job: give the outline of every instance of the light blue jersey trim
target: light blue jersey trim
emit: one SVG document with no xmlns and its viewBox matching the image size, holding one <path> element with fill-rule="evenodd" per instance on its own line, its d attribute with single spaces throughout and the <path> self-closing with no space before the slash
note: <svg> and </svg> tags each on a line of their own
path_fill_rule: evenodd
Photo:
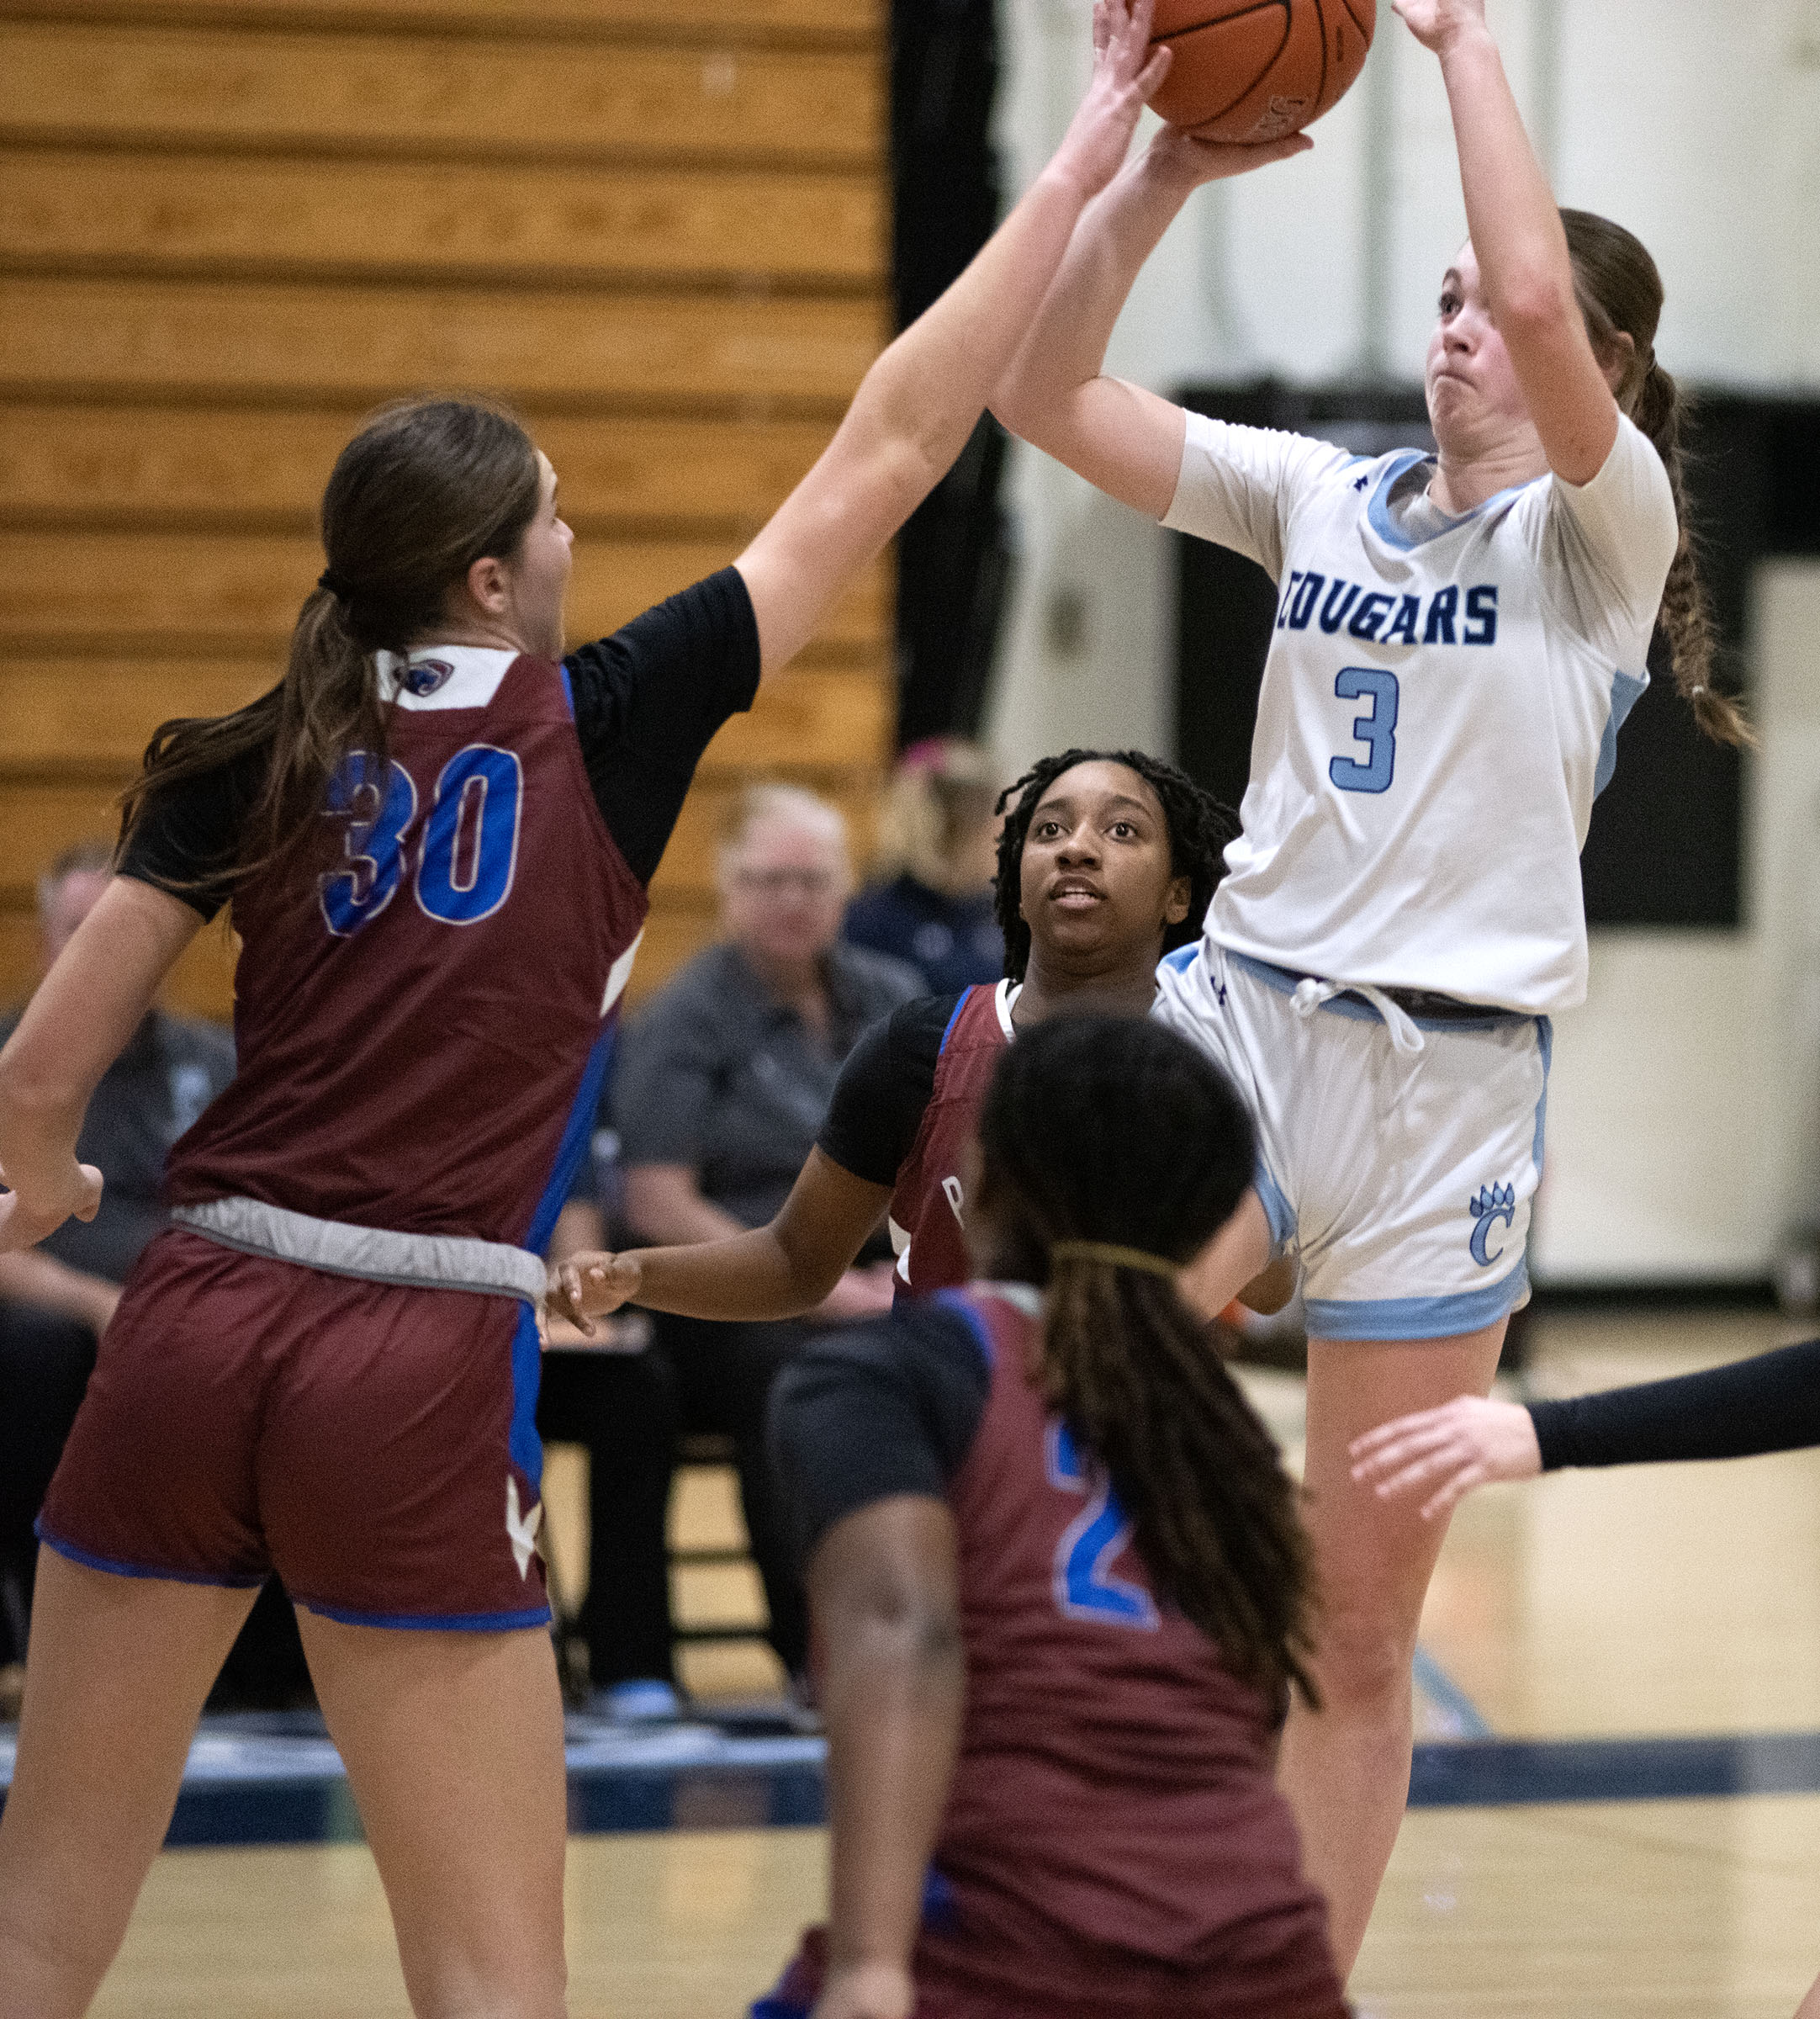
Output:
<svg viewBox="0 0 1820 2019">
<path fill-rule="evenodd" d="M 1266 1213 L 1275 1246 L 1280 1249 L 1294 1237 L 1298 1219 L 1284 1195 L 1259 1157 L 1254 1166 L 1253 1185 Z"/>
<path fill-rule="evenodd" d="M 474 1614 L 382 1614 L 361 1611 L 300 1598 L 296 1603 L 314 1614 L 341 1624 L 405 1630 L 489 1632 L 548 1626 L 553 1618 L 548 1604 L 511 1611 Z"/>
<path fill-rule="evenodd" d="M 1526 1264 L 1521 1260 L 1515 1269 L 1500 1281 L 1473 1291 L 1433 1296 L 1382 1300 L 1308 1300 L 1305 1321 L 1309 1337 L 1339 1341 L 1410 1340 L 1453 1337 L 1479 1331 L 1508 1315 L 1521 1302 L 1528 1285 Z"/>
<path fill-rule="evenodd" d="M 1601 739 L 1592 793 L 1595 799 L 1607 786 L 1614 772 L 1616 760 L 1616 737 L 1628 715 L 1648 685 L 1647 676 L 1641 678 L 1614 670 L 1608 718 Z"/>
<path fill-rule="evenodd" d="M 34 1532 L 41 1544 L 65 1558 L 88 1568 L 124 1577 L 172 1582 L 182 1584 L 226 1589 L 257 1589 L 266 1582 L 266 1573 L 244 1576 L 209 1576 L 135 1564 L 87 1551 L 47 1530 L 41 1518 L 34 1525 Z"/>
<path fill-rule="evenodd" d="M 1163 957 L 1158 963 L 1160 968 L 1167 968 L 1177 974 L 1183 974 L 1202 951 L 1201 941 L 1196 941 L 1178 947 Z"/>
<path fill-rule="evenodd" d="M 1486 500 L 1469 512 L 1449 517 L 1449 523 L 1425 536 L 1413 536 L 1397 523 L 1389 510 L 1388 494 L 1399 478 L 1415 465 L 1428 459 L 1425 451 L 1415 450 L 1402 453 L 1392 459 L 1369 496 L 1367 516 L 1373 529 L 1387 544 L 1402 552 L 1410 552 L 1454 532 L 1516 496 L 1530 486 L 1526 484 L 1505 488 Z"/>
</svg>

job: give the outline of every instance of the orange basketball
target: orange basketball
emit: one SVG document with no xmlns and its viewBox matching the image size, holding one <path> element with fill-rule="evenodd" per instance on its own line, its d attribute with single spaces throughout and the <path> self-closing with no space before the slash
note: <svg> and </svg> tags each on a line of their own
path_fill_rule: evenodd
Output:
<svg viewBox="0 0 1820 2019">
<path fill-rule="evenodd" d="M 1151 102 L 1153 110 L 1172 124 L 1200 130 L 1204 137 L 1233 143 L 1262 142 L 1295 132 L 1330 110 L 1359 75 L 1369 49 L 1375 24 L 1375 0 L 1156 0 L 1151 45 L 1167 42 L 1174 52 L 1169 73 Z"/>
</svg>

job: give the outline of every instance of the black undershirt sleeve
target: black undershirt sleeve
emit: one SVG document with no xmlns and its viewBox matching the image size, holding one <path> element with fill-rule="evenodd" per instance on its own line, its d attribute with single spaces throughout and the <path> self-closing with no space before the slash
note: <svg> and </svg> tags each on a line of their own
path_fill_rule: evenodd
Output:
<svg viewBox="0 0 1820 2019">
<path fill-rule="evenodd" d="M 870 1183 L 891 1188 L 913 1146 L 931 1096 L 942 1041 L 963 991 L 912 999 L 865 1029 L 843 1066 L 816 1146 L 842 1168 Z"/>
<path fill-rule="evenodd" d="M 176 782 L 151 796 L 119 864 L 119 872 L 157 888 L 191 905 L 205 920 L 212 919 L 231 896 L 243 826 L 257 803 L 265 776 L 268 753 L 262 748 L 219 768 Z"/>
<path fill-rule="evenodd" d="M 773 1461 L 792 1510 L 804 1560 L 835 1522 L 880 1500 L 907 1494 L 940 1499 L 972 1443 L 990 1387 L 990 1369 L 979 1341 L 966 1317 L 939 1302 L 919 1301 L 885 1316 L 817 1336 L 788 1364 L 774 1385 L 768 1413 Z"/>
<path fill-rule="evenodd" d="M 706 746 L 728 717 L 751 707 L 761 672 L 757 620 L 743 577 L 729 566 L 653 607 L 610 637 L 579 649 L 565 658 L 585 765 L 601 816 L 636 877 L 647 883 L 656 871 Z"/>
<path fill-rule="evenodd" d="M 1820 1338 L 1695 1374 L 1575 1397 L 1529 1404 L 1545 1471 L 1661 1461 L 1732 1458 L 1820 1445 Z"/>
</svg>

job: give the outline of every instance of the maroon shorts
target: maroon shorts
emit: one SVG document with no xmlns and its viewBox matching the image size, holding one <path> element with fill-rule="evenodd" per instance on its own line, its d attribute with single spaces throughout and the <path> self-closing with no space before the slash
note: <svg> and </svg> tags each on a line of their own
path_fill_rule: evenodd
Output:
<svg viewBox="0 0 1820 2019">
<path fill-rule="evenodd" d="M 42 1543 L 75 1561 L 119 1574 L 253 1587 L 275 1568 L 294 1601 L 335 1620 L 378 1626 L 491 1630 L 544 1625 L 550 1618 L 537 1539 L 542 1455 L 534 1424 L 539 1346 L 530 1307 L 511 1296 L 383 1285 L 234 1251 L 178 1228 L 158 1235 L 131 1274 L 39 1520 Z"/>
</svg>

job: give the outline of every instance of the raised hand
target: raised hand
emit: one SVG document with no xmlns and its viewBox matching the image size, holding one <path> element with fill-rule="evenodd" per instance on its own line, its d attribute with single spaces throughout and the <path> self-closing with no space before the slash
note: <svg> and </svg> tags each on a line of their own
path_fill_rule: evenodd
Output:
<svg viewBox="0 0 1820 2019">
<path fill-rule="evenodd" d="M 1392 0 L 1393 8 L 1424 47 L 1438 53 L 1459 29 L 1468 25 L 1485 26 L 1484 0 Z"/>
<path fill-rule="evenodd" d="M 91 1222 L 98 1212 L 103 1190 L 103 1176 L 98 1168 L 71 1161 L 68 1183 L 55 1195 L 29 1206 L 18 1191 L 0 1192 L 0 1253 L 26 1248 L 47 1237 L 70 1217 Z"/>
<path fill-rule="evenodd" d="M 1096 0 L 1093 25 L 1094 61 L 1092 82 L 1051 162 L 1072 177 L 1086 197 L 1104 188 L 1121 166 L 1141 110 L 1166 74 L 1172 56 L 1168 48 L 1148 49 L 1154 0 Z"/>
<path fill-rule="evenodd" d="M 1311 150 L 1313 140 L 1303 132 L 1257 144 L 1241 144 L 1200 139 L 1191 130 L 1165 124 L 1152 137 L 1146 156 L 1147 162 L 1191 187 L 1242 174 Z"/>
<path fill-rule="evenodd" d="M 1353 1480 L 1385 1500 L 1434 1488 L 1420 1509 L 1424 1520 L 1432 1520 L 1449 1512 L 1469 1490 L 1487 1482 L 1533 1478 L 1542 1471 L 1540 1449 L 1531 1416 L 1520 1406 L 1469 1396 L 1387 1423 L 1353 1440 L 1349 1448 Z"/>
<path fill-rule="evenodd" d="M 590 1319 L 615 1312 L 637 1295 L 642 1279 L 642 1267 L 635 1253 L 617 1254 L 600 1251 L 583 1251 L 552 1269 L 545 1302 L 546 1316 L 566 1319 L 589 1338 L 596 1336 Z"/>
</svg>

